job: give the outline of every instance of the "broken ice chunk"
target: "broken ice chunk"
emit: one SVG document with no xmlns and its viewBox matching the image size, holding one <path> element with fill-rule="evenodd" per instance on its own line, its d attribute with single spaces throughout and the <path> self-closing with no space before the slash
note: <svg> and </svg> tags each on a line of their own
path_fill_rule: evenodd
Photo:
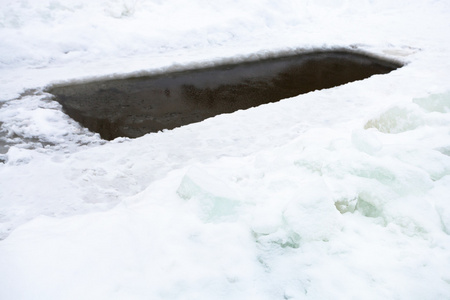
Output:
<svg viewBox="0 0 450 300">
<path fill-rule="evenodd" d="M 219 179 L 209 174 L 204 170 L 197 167 L 192 167 L 187 172 L 183 178 L 177 192 L 180 197 L 186 200 L 197 200 L 202 214 L 202 218 L 208 221 L 214 221 L 223 220 L 234 216 L 240 203 L 238 195 L 225 183 Z"/>
</svg>

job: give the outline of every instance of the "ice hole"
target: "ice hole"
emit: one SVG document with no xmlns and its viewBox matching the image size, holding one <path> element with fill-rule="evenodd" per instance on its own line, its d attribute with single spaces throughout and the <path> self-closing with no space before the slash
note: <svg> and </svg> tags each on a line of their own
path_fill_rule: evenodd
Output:
<svg viewBox="0 0 450 300">
<path fill-rule="evenodd" d="M 117 137 L 138 137 L 148 133 L 177 127 L 200 121 L 224 113 L 228 113 L 276 101 L 320 89 L 329 88 L 350 82 L 367 78 L 375 74 L 384 74 L 401 67 L 400 63 L 360 53 L 342 50 L 318 51 L 234 64 L 148 76 L 98 81 L 85 83 L 52 86 L 48 90 L 62 106 L 65 112 L 75 120 L 92 131 L 97 132 L 105 139 L 113 139 Z"/>
</svg>

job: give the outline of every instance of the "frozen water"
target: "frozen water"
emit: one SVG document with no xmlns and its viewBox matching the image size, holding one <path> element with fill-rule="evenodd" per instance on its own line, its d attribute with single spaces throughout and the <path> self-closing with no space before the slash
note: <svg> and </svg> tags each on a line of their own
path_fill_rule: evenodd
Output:
<svg viewBox="0 0 450 300">
<path fill-rule="evenodd" d="M 445 93 L 441 94 L 436 94 L 426 97 L 413 99 L 413 102 L 417 104 L 424 109 L 429 112 L 433 112 L 448 113 L 450 110 L 450 93 Z"/>
<path fill-rule="evenodd" d="M 202 218 L 206 221 L 218 221 L 227 217 L 231 217 L 236 214 L 236 209 L 240 202 L 238 195 L 235 194 L 232 189 L 228 187 L 218 179 L 210 175 L 206 172 L 196 167 L 191 167 L 184 176 L 178 189 L 177 188 L 177 193 L 182 199 L 193 201 L 198 201 L 201 211 Z"/>
<path fill-rule="evenodd" d="M 415 299 L 450 299 L 450 113 L 449 109 L 450 73 L 449 0 L 394 1 L 253 1 L 177 1 L 56 0 L 28 1 L 3 0 L 0 9 L 0 148 L 0 283 L 0 299 Z M 179 128 L 150 134 L 131 140 L 126 138 L 104 141 L 69 118 L 44 90 L 50 84 L 137 76 L 269 57 L 273 54 L 314 49 L 344 48 L 365 51 L 405 63 L 404 67 L 390 73 L 220 116 Z"/>
<path fill-rule="evenodd" d="M 374 154 L 382 149 L 382 145 L 375 133 L 374 133 L 370 130 L 355 130 L 352 134 L 352 142 L 355 147 L 359 150 L 371 155 L 375 155 Z"/>
<path fill-rule="evenodd" d="M 371 128 L 375 128 L 382 132 L 387 133 L 398 133 L 406 131 L 415 129 L 423 124 L 423 118 L 421 118 L 421 113 L 416 110 L 412 107 L 403 107 L 395 106 L 382 113 L 376 120 L 371 120 L 365 125 L 365 129 Z"/>
</svg>

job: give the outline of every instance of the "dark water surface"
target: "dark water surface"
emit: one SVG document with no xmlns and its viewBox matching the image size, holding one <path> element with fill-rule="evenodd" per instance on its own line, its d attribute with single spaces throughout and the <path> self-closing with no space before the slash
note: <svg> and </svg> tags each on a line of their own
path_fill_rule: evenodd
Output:
<svg viewBox="0 0 450 300">
<path fill-rule="evenodd" d="M 321 51 L 243 63 L 150 76 L 100 81 L 79 84 L 52 86 L 48 90 L 63 107 L 64 111 L 75 120 L 92 131 L 100 133 L 101 137 L 109 140 L 118 137 L 138 137 L 150 132 L 156 132 L 163 129 L 169 129 L 200 121 L 219 114 L 232 112 L 291 97 L 319 89 L 329 88 L 350 82 L 367 78 L 375 74 L 385 74 L 402 66 L 398 63 L 348 51 Z"/>
</svg>

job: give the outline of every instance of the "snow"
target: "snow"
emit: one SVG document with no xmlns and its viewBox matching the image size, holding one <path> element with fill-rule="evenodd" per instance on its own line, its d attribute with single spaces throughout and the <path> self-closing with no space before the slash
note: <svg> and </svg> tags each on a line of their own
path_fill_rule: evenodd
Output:
<svg viewBox="0 0 450 300">
<path fill-rule="evenodd" d="M 450 299 L 450 80 L 450 2 L 443 0 L 392 1 L 382 0 L 225 1 L 135 0 L 38 0 L 0 0 L 0 299 Z M 50 84 L 162 72 L 253 59 L 305 49 L 349 48 L 400 61 L 406 66 L 390 73 L 242 111 L 217 116 L 199 123 L 131 139 L 121 138 L 108 142 L 71 120 L 43 89 Z"/>
</svg>

